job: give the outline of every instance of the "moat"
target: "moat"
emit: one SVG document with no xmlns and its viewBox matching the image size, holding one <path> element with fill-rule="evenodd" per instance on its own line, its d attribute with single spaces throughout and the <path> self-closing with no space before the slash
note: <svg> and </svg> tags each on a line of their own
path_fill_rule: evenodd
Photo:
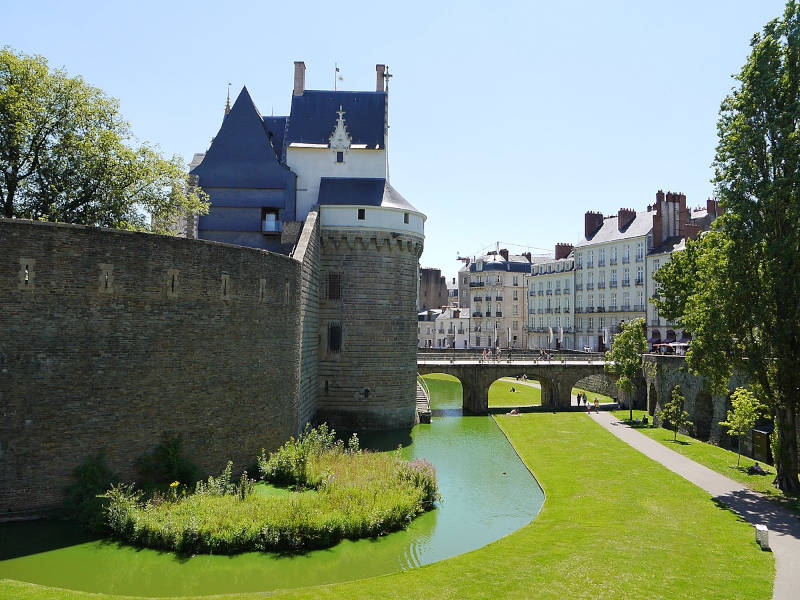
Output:
<svg viewBox="0 0 800 600">
<path fill-rule="evenodd" d="M 362 436 L 362 446 L 386 450 L 402 445 L 404 458 L 425 458 L 435 465 L 443 499 L 435 509 L 416 518 L 407 529 L 376 539 L 343 542 L 331 548 L 296 556 L 250 553 L 232 556 L 177 557 L 174 553 L 137 549 L 107 540 L 86 540 L 67 523 L 35 522 L 0 525 L 0 577 L 90 592 L 146 596 L 169 596 L 264 591 L 360 579 L 417 567 L 479 548 L 522 527 L 538 514 L 544 499 L 543 492 L 491 417 L 465 417 L 461 415 L 461 389 L 457 382 L 431 380 L 430 385 L 434 415 L 431 425 L 417 425 L 412 431 Z"/>
</svg>

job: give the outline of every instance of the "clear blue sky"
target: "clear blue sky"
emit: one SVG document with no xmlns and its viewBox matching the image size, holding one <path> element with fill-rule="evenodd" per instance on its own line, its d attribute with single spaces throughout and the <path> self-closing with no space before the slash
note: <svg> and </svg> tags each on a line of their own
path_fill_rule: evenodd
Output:
<svg viewBox="0 0 800 600">
<path fill-rule="evenodd" d="M 204 151 L 220 125 L 228 81 L 236 94 L 246 84 L 262 114 L 287 114 L 291 97 L 293 60 L 306 61 L 308 89 L 331 89 L 334 63 L 341 65 L 344 89 L 374 89 L 376 63 L 387 63 L 392 73 L 390 96 L 390 166 L 393 186 L 428 217 L 422 266 L 437 266 L 450 276 L 457 270 L 456 253 L 473 254 L 498 240 L 552 250 L 554 242 L 580 239 L 586 209 L 611 213 L 624 206 L 642 210 L 659 189 L 685 192 L 692 206 L 713 194 L 711 179 L 718 107 L 747 55 L 752 34 L 783 11 L 782 0 L 547 2 L 269 2 L 49 2 L 4 0 L 0 18 L 0 43 L 43 56 L 117 97 L 137 136 L 189 161 L 193 153 Z"/>
</svg>

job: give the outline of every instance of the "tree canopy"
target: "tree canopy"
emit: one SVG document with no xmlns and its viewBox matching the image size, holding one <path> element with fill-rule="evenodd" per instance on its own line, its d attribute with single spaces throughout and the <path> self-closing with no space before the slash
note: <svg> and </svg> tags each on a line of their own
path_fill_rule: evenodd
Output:
<svg viewBox="0 0 800 600">
<path fill-rule="evenodd" d="M 788 1 L 783 17 L 770 22 L 750 42 L 752 52 L 736 78 L 737 84 L 722 103 L 718 124 L 719 141 L 714 162 L 716 191 L 724 211 L 710 232 L 690 244 L 654 275 L 663 292 L 654 301 L 662 314 L 693 333 L 693 341 L 687 356 L 691 369 L 710 377 L 718 394 L 724 390 L 734 369 L 747 375 L 757 397 L 771 408 L 776 421 L 780 448 L 776 461 L 778 486 L 785 492 L 800 492 L 796 431 L 800 391 L 800 138 L 800 15 L 796 0 Z"/>
<path fill-rule="evenodd" d="M 617 376 L 616 384 L 619 390 L 628 396 L 629 408 L 632 412 L 632 395 L 635 389 L 635 380 L 641 376 L 642 368 L 642 354 L 647 351 L 647 343 L 645 334 L 644 319 L 638 318 L 621 324 L 622 331 L 613 338 L 612 347 L 610 351 L 606 353 L 605 358 L 608 362 L 605 368 L 609 373 Z"/>
<path fill-rule="evenodd" d="M 62 70 L 50 68 L 45 57 L 22 54 L 5 47 L 0 49 L 0 216 L 67 222 L 98 226 L 168 232 L 179 216 L 207 213 L 206 195 L 189 183 L 185 165 L 180 157 L 164 158 L 154 147 L 136 142 L 128 123 L 120 115 L 118 102 L 98 89 L 88 85 L 79 77 L 71 77 Z"/>
</svg>

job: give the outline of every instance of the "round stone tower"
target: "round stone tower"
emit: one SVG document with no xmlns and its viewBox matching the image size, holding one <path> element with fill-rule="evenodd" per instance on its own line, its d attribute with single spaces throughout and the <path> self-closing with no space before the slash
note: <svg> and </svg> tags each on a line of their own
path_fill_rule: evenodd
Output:
<svg viewBox="0 0 800 600">
<path fill-rule="evenodd" d="M 320 204 L 321 239 L 320 306 L 320 381 L 317 420 L 325 421 L 340 429 L 395 429 L 413 426 L 416 414 L 416 387 L 417 305 L 419 258 L 423 249 L 425 216 L 408 203 L 386 180 L 382 179 L 360 180 L 355 185 L 361 187 L 376 187 L 370 192 L 346 193 L 321 193 L 320 197 L 375 198 L 370 204 Z M 329 180 L 322 185 L 354 185 L 343 181 Z"/>
</svg>

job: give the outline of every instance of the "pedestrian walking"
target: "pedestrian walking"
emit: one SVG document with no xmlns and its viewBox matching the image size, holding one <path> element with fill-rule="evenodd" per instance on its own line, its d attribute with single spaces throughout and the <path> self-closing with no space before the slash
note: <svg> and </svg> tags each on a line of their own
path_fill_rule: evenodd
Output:
<svg viewBox="0 0 800 600">
<path fill-rule="evenodd" d="M 596 413 L 599 412 L 599 403 L 597 397 L 595 397 L 594 402 L 594 408 Z"/>
</svg>

